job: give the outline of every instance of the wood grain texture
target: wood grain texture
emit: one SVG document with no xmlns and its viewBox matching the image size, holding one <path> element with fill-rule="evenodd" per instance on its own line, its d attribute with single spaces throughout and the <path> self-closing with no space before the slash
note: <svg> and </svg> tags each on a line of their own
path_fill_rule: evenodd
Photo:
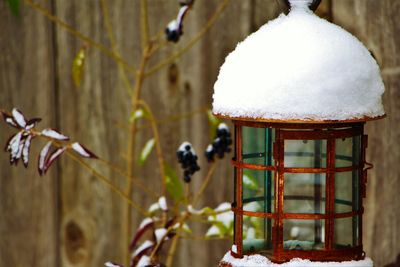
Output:
<svg viewBox="0 0 400 267">
<path fill-rule="evenodd" d="M 4 1 L 0 5 L 0 50 L 0 106 L 7 109 L 18 106 L 29 115 L 38 115 L 45 119 L 40 125 L 56 126 L 75 140 L 82 142 L 100 156 L 123 168 L 126 164 L 127 122 L 130 112 L 130 101 L 116 63 L 92 48 L 88 48 L 85 70 L 81 87 L 75 89 L 71 79 L 72 59 L 84 43 L 67 33 L 62 28 L 53 26 L 34 10 L 26 6 L 20 19 L 13 18 Z M 28 171 L 9 167 L 7 155 L 3 152 L 0 156 L 0 266 L 69 266 L 74 267 L 101 266 L 108 260 L 123 262 L 123 251 L 126 243 L 124 209 L 126 202 L 114 193 L 105 185 L 70 159 L 63 157 L 59 168 L 54 168 L 50 174 L 39 180 L 32 165 Z M 399 242 L 400 206 L 398 195 L 400 189 L 399 146 L 399 82 L 399 26 L 398 15 L 400 2 L 388 0 L 324 0 L 318 13 L 354 33 L 372 50 L 382 68 L 387 91 L 384 98 L 388 119 L 369 123 L 368 130 L 370 142 L 368 159 L 376 166 L 370 173 L 364 231 L 365 249 L 379 267 L 393 261 L 400 252 Z M 152 108 L 159 125 L 163 149 L 168 163 L 179 170 L 174 152 L 181 142 L 189 140 L 200 156 L 210 141 L 209 129 L 205 110 L 211 107 L 213 87 L 220 66 L 239 41 L 284 10 L 277 0 L 232 0 L 227 9 L 208 34 L 185 55 L 145 80 L 142 95 Z M 75 1 L 37 1 L 43 3 L 64 21 L 107 47 L 111 47 L 99 0 Z M 106 0 L 120 53 L 131 64 L 137 65 L 140 53 L 139 1 Z M 215 266 L 231 245 L 231 241 L 209 241 L 185 240 L 180 242 L 174 266 L 196 267 Z M 178 44 L 170 44 L 149 62 L 150 67 L 186 44 L 203 26 L 220 2 L 213 0 L 198 1 L 185 20 L 183 37 Z M 233 178 L 228 155 L 219 166 L 203 200 L 196 207 L 209 206 L 214 207 L 220 203 L 232 200 Z M 178 1 L 149 0 L 149 22 L 151 35 L 161 32 L 167 23 L 175 17 L 179 7 Z M 135 175 L 155 190 L 159 190 L 159 171 L 154 152 L 143 167 L 135 166 Z M 93 166 L 109 177 L 121 189 L 126 188 L 126 179 L 98 163 L 90 162 Z M 140 121 L 136 155 L 152 135 L 147 123 Z M 145 208 L 156 200 L 135 187 L 133 199 Z M 200 157 L 201 172 L 193 177 L 192 186 L 194 192 L 198 188 L 208 168 L 204 158 Z M 208 227 L 190 222 L 194 235 L 202 235 Z M 132 216 L 132 230 L 136 229 L 143 217 L 135 211 Z M 12 131 L 1 126 L 0 139 L 4 141 Z M 130 73 L 128 79 L 134 81 Z"/>
<path fill-rule="evenodd" d="M 57 221 L 58 220 L 57 175 L 56 167 L 51 170 L 46 177 L 39 177 L 36 170 L 39 147 L 43 142 L 34 139 L 31 152 L 30 166 L 28 170 L 24 169 L 21 162 L 17 167 L 10 167 L 8 154 L 1 151 L 0 157 L 0 266 L 56 266 L 58 258 Z M 52 38 L 51 24 L 38 14 L 22 7 L 20 18 L 12 15 L 5 1 L 0 1 L 0 52 L 0 107 L 9 111 L 15 106 L 23 110 L 27 117 L 42 117 L 43 119 L 39 126 L 55 126 L 54 77 L 52 70 L 53 63 Z M 0 129 L 0 141 L 2 148 L 10 134 L 17 132 L 1 122 Z"/>
<path fill-rule="evenodd" d="M 398 164 L 400 160 L 399 144 L 400 136 L 399 117 L 400 83 L 400 74 L 399 70 L 400 62 L 400 41 L 399 37 L 400 27 L 400 20 L 398 15 L 400 11 L 400 3 L 396 1 L 384 0 L 380 1 L 366 0 L 349 1 L 345 0 L 333 0 L 333 7 L 334 22 L 342 26 L 357 36 L 374 54 L 382 70 L 386 91 L 383 98 L 386 112 L 388 117 L 380 121 L 367 123 L 367 131 L 369 138 L 369 143 L 367 159 L 374 164 L 374 168 L 369 173 L 367 196 L 365 201 L 366 211 L 364 218 L 364 248 L 366 252 L 374 261 L 376 266 L 380 267 L 394 261 L 400 253 L 400 244 L 398 240 L 400 236 L 400 203 L 399 199 L 400 185 L 400 171 Z"/>
</svg>

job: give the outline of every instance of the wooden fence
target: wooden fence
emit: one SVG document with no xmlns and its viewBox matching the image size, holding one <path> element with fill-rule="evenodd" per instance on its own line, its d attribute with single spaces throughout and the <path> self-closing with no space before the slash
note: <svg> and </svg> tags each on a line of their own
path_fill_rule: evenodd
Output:
<svg viewBox="0 0 400 267">
<path fill-rule="evenodd" d="M 125 166 L 126 137 L 128 130 L 124 127 L 129 116 L 129 103 L 116 63 L 93 48 L 88 49 L 84 77 L 80 88 L 75 88 L 71 79 L 71 65 L 73 57 L 84 42 L 70 34 L 63 26 L 51 22 L 44 15 L 22 1 L 20 18 L 12 15 L 5 0 L 0 2 L 0 107 L 9 110 L 13 107 L 19 107 L 29 116 L 38 116 L 44 118 L 40 125 L 56 127 L 75 139 L 83 142 L 104 158 L 119 166 Z M 125 202 L 91 174 L 66 157 L 44 177 L 38 177 L 33 159 L 29 170 L 9 166 L 7 153 L 0 153 L 0 266 L 74 266 L 102 266 L 107 260 L 122 261 L 126 226 L 124 216 Z M 381 68 L 386 87 L 384 102 L 388 117 L 381 121 L 369 123 L 368 132 L 370 137 L 368 159 L 376 166 L 369 174 L 364 230 L 365 250 L 375 261 L 376 267 L 381 267 L 393 261 L 400 252 L 400 82 L 400 0 L 324 0 L 319 13 L 356 35 L 374 53 Z M 171 165 L 175 162 L 175 149 L 183 140 L 190 140 L 199 151 L 209 143 L 208 125 L 205 110 L 211 105 L 213 84 L 226 55 L 235 47 L 236 43 L 270 19 L 276 17 L 283 9 L 277 0 L 231 0 L 228 7 L 210 31 L 186 54 L 145 81 L 143 96 L 151 104 L 160 123 L 162 146 Z M 106 47 L 111 47 L 100 4 L 98 0 L 73 1 L 51 0 L 35 0 L 52 14 Z M 139 1 L 108 1 L 110 19 L 121 55 L 131 64 L 137 64 L 140 49 L 139 32 Z M 213 267 L 229 248 L 229 241 L 188 240 L 181 243 L 174 266 Z M 171 49 L 162 50 L 151 65 L 189 41 L 204 25 L 221 1 L 204 0 L 198 1 L 186 21 L 182 40 Z M 232 183 L 229 161 L 225 159 L 218 170 L 202 204 L 214 206 L 223 201 L 231 201 Z M 151 33 L 157 33 L 177 14 L 178 0 L 149 0 L 150 27 Z M 135 174 L 151 186 L 158 187 L 154 172 L 156 161 L 154 156 Z M 127 183 L 124 179 L 98 163 L 94 163 L 95 167 L 112 178 L 112 182 L 121 188 Z M 138 192 L 132 197 L 146 207 L 155 201 Z M 139 139 L 139 149 L 150 136 L 149 128 L 142 127 Z M 4 143 L 12 131 L 2 124 L 0 134 L 0 141 Z M 142 218 L 134 213 L 132 229 L 136 228 Z M 205 231 L 205 226 L 195 226 L 194 231 Z M 198 175 L 193 180 L 194 187 L 199 185 Z M 201 166 L 207 166 L 206 161 L 200 159 Z M 39 147 L 35 147 L 33 154 L 37 155 Z"/>
</svg>

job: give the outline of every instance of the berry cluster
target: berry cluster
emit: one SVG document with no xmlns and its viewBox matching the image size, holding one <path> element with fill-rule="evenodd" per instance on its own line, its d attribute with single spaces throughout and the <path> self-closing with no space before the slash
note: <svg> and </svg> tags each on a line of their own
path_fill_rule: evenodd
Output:
<svg viewBox="0 0 400 267">
<path fill-rule="evenodd" d="M 183 35 L 183 20 L 185 16 L 193 4 L 193 1 L 183 1 L 180 3 L 181 7 L 179 10 L 177 17 L 168 24 L 165 30 L 166 37 L 168 41 L 177 42 L 179 41 L 181 35 Z"/>
<path fill-rule="evenodd" d="M 183 142 L 180 146 L 177 151 L 177 155 L 178 161 L 181 165 L 182 168 L 184 172 L 184 180 L 187 184 L 191 181 L 191 177 L 195 172 L 200 170 L 200 168 L 197 163 L 198 158 L 192 146 L 189 142 Z"/>
<path fill-rule="evenodd" d="M 219 158 L 223 158 L 225 153 L 229 153 L 231 150 L 230 146 L 232 142 L 231 134 L 228 127 L 225 123 L 220 123 L 218 126 L 216 134 L 218 136 L 214 139 L 213 143 L 208 146 L 205 152 L 205 155 L 209 163 L 210 162 L 214 161 L 214 158 L 216 154 Z"/>
</svg>

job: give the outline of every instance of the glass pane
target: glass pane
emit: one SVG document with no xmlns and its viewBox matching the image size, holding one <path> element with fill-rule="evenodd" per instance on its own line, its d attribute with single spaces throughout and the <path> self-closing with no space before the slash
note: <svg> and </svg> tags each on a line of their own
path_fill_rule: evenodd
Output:
<svg viewBox="0 0 400 267">
<path fill-rule="evenodd" d="M 358 180 L 359 175 L 357 170 L 349 172 L 341 172 L 335 173 L 335 213 L 341 213 L 355 211 L 359 210 L 359 178 Z"/>
<path fill-rule="evenodd" d="M 323 173 L 312 174 L 314 173 L 285 173 L 284 182 L 284 212 L 287 213 L 325 214 L 325 205 L 326 179 L 326 175 Z"/>
<path fill-rule="evenodd" d="M 334 226 L 334 245 L 336 249 L 353 247 L 358 245 L 359 235 L 359 230 L 358 223 L 359 225 L 358 216 L 355 216 L 355 217 L 335 219 Z"/>
<path fill-rule="evenodd" d="M 326 140 L 285 140 L 284 150 L 285 152 L 284 163 L 285 167 L 300 168 L 326 168 L 326 152 L 327 144 Z"/>
<path fill-rule="evenodd" d="M 353 137 L 340 139 L 336 139 L 336 150 L 335 163 L 335 167 L 347 167 L 360 164 L 359 163 L 361 150 L 361 147 L 360 136 L 357 136 Z"/>
<path fill-rule="evenodd" d="M 270 250 L 272 247 L 272 231 L 273 219 L 262 218 L 246 216 L 243 216 L 243 252 L 246 253 L 255 253 L 255 252 L 263 254 L 270 254 Z"/>
<path fill-rule="evenodd" d="M 284 250 L 323 250 L 325 245 L 324 235 L 325 231 L 325 224 L 324 220 L 284 220 L 283 232 L 284 242 Z"/>
<path fill-rule="evenodd" d="M 247 211 L 260 212 L 273 212 L 274 206 L 273 194 L 274 186 L 274 172 L 270 171 L 265 171 L 245 169 L 243 171 L 243 209 Z"/>
<path fill-rule="evenodd" d="M 274 130 L 269 128 L 258 128 L 246 127 L 242 126 L 242 152 L 243 162 L 253 164 L 268 165 L 270 166 L 274 164 L 272 154 L 272 146 L 274 135 Z"/>
</svg>

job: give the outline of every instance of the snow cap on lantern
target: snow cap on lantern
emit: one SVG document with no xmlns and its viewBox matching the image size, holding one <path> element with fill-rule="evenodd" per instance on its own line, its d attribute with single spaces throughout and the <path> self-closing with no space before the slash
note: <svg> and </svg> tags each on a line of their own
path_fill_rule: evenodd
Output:
<svg viewBox="0 0 400 267">
<path fill-rule="evenodd" d="M 268 23 L 239 43 L 234 51 L 228 55 L 220 70 L 218 78 L 214 86 L 213 105 L 213 112 L 218 115 L 234 118 L 242 118 L 272 120 L 310 120 L 314 121 L 368 119 L 384 115 L 383 106 L 381 100 L 384 89 L 379 67 L 369 51 L 358 39 L 340 27 L 316 16 L 308 9 L 309 0 L 289 0 L 292 9 L 288 15 L 283 14 Z"/>
</svg>

